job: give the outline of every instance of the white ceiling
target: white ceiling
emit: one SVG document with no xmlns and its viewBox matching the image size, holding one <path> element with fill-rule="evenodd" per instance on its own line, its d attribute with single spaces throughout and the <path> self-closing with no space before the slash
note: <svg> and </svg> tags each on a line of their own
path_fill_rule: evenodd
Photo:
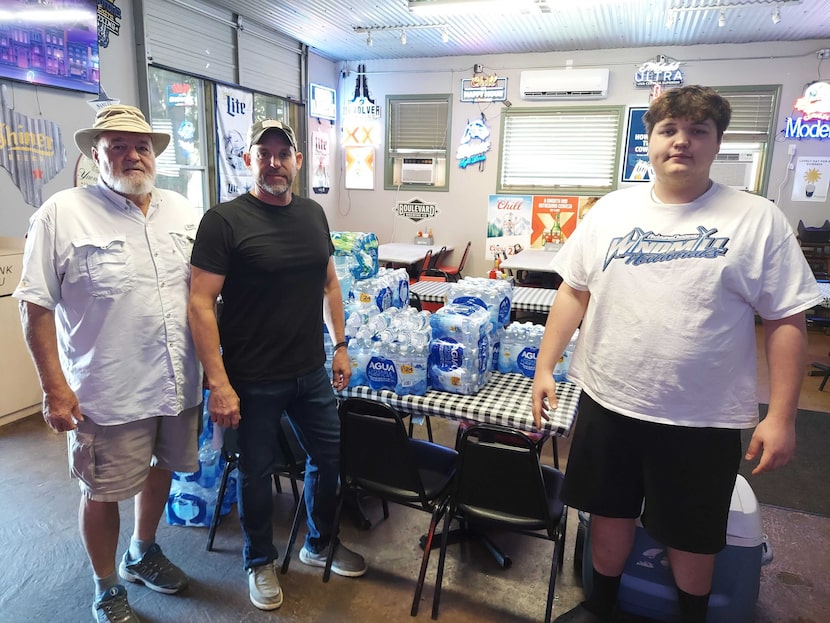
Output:
<svg viewBox="0 0 830 623">
<path fill-rule="evenodd" d="M 826 39 L 830 49 L 830 0 L 532 0 L 542 8 L 519 12 L 508 11 L 516 0 L 495 0 L 503 8 L 494 15 L 475 14 L 423 17 L 409 11 L 407 0 L 209 0 L 216 4 L 297 39 L 319 55 L 335 62 L 360 60 L 606 49 L 641 47 Z M 373 46 L 367 46 L 367 34 L 354 31 L 359 27 L 383 29 L 372 32 Z M 445 23 L 449 42 L 442 42 L 441 29 L 422 27 Z M 406 32 L 407 44 L 401 45 L 399 27 L 421 27 Z M 773 24 L 773 13 L 778 8 L 781 21 Z M 723 7 L 725 24 L 719 27 L 719 18 Z M 676 18 L 673 25 L 667 24 L 672 13 Z"/>
</svg>

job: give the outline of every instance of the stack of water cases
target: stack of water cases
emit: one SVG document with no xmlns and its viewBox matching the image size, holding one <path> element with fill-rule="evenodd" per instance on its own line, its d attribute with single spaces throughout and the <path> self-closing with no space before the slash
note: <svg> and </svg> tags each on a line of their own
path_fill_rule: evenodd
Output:
<svg viewBox="0 0 830 623">
<path fill-rule="evenodd" d="M 352 369 L 351 386 L 364 385 L 376 390 L 389 390 L 401 395 L 424 395 L 428 389 L 427 366 L 431 336 L 430 311 L 419 312 L 410 307 L 402 308 L 390 307 L 380 312 L 373 306 L 354 305 L 347 317 L 346 326 Z"/>
<path fill-rule="evenodd" d="M 211 523 L 216 503 L 221 476 L 225 463 L 221 453 L 223 432 L 220 427 L 215 427 L 210 419 L 208 409 L 209 392 L 206 391 L 203 415 L 203 427 L 199 442 L 199 469 L 192 473 L 174 472 L 166 509 L 167 520 L 170 525 L 208 527 Z M 237 501 L 236 476 L 233 472 L 229 478 L 219 515 L 224 515 L 230 512 L 231 506 Z"/>
<path fill-rule="evenodd" d="M 492 366 L 492 357 L 490 312 L 482 306 L 457 303 L 449 303 L 432 314 L 431 321 L 433 339 L 430 346 L 429 369 L 429 380 L 432 387 L 437 390 L 467 395 L 476 393 L 489 379 Z"/>
</svg>

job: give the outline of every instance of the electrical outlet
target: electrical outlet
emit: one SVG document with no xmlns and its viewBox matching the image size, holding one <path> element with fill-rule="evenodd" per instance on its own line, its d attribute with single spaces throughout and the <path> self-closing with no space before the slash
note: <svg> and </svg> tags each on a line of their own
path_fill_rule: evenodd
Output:
<svg viewBox="0 0 830 623">
<path fill-rule="evenodd" d="M 830 49 L 822 49 L 817 51 L 817 57 L 820 59 L 830 59 Z"/>
<path fill-rule="evenodd" d="M 788 155 L 792 156 L 793 155 L 796 153 L 796 145 L 794 144 L 789 144 L 788 147 Z"/>
</svg>

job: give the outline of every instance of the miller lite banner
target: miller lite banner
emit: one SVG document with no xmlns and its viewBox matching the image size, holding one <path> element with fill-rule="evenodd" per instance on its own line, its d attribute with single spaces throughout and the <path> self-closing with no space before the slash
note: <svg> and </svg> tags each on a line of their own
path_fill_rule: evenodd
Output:
<svg viewBox="0 0 830 623">
<path fill-rule="evenodd" d="M 253 93 L 222 85 L 216 85 L 216 124 L 217 162 L 219 201 L 224 202 L 249 191 L 253 185 L 253 178 L 243 159 L 246 148 L 247 132 L 253 121 Z"/>
</svg>

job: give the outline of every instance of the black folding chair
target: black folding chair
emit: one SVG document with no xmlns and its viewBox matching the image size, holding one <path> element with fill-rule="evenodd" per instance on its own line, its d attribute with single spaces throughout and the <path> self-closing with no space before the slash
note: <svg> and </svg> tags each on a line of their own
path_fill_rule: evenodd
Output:
<svg viewBox="0 0 830 623">
<path fill-rule="evenodd" d="M 423 440 L 410 438 L 400 414 L 384 403 L 358 398 L 343 400 L 339 408 L 341 423 L 341 492 L 336 510 L 332 534 L 336 537 L 339 529 L 344 493 L 348 489 L 377 496 L 381 499 L 384 518 L 389 518 L 388 501 L 430 513 L 431 517 L 411 609 L 412 617 L 417 613 L 436 527 L 447 509 L 447 498 L 455 469 L 457 454 L 453 449 Z M 322 580 L 328 581 L 335 548 L 331 546 Z"/>
<path fill-rule="evenodd" d="M 551 619 L 557 571 L 562 567 L 567 517 L 567 509 L 561 497 L 564 475 L 557 469 L 540 463 L 538 451 L 533 441 L 518 430 L 496 425 L 480 424 L 465 431 L 460 438 L 458 466 L 447 512 L 445 516 L 433 603 L 432 618 L 437 620 L 450 523 L 453 519 L 483 528 L 499 528 L 554 542 L 544 623 L 549 623 Z"/>
<path fill-rule="evenodd" d="M 280 454 L 272 469 L 275 487 L 278 492 L 282 492 L 280 481 L 280 477 L 285 477 L 289 479 L 297 509 L 304 511 L 304 504 L 297 483 L 304 479 L 306 455 L 298 441 L 287 416 L 283 415 L 281 419 L 281 425 L 278 435 Z M 222 475 L 213 516 L 209 529 L 206 551 L 212 550 L 216 529 L 219 522 L 220 511 L 224 498 L 230 473 L 238 467 L 240 453 L 238 445 L 237 432 L 234 428 L 224 430 L 222 454 L 225 464 Z M 295 518 L 292 533 L 296 528 L 297 518 L 300 514 L 295 512 Z M 288 556 L 283 564 L 286 570 Z"/>
</svg>

